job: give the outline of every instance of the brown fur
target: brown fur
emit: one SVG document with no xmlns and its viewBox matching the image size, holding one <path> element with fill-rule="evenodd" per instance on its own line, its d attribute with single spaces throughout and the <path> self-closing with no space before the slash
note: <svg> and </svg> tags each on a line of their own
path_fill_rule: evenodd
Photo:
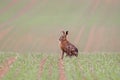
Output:
<svg viewBox="0 0 120 80">
<path fill-rule="evenodd" d="M 60 43 L 60 47 L 62 51 L 62 54 L 61 59 L 63 59 L 64 55 L 65 52 L 66 54 L 66 56 L 71 56 L 69 57 L 73 56 L 76 56 L 77 58 L 78 54 L 78 49 L 72 44 L 67 40 L 68 31 L 66 31 L 66 34 L 63 30 L 62 33 L 64 34 L 61 35 L 59 39 Z"/>
</svg>

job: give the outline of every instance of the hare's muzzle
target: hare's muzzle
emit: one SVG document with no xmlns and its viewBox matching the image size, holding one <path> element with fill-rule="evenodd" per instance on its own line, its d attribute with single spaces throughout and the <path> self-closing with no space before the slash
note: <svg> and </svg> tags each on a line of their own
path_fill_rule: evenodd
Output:
<svg viewBox="0 0 120 80">
<path fill-rule="evenodd" d="M 62 40 L 60 36 L 59 41 L 61 41 Z"/>
</svg>

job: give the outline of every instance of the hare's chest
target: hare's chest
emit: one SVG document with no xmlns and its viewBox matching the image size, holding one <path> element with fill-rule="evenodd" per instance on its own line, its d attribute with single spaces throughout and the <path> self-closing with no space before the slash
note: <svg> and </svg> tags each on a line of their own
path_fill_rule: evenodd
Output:
<svg viewBox="0 0 120 80">
<path fill-rule="evenodd" d="M 65 45 L 61 43 L 60 43 L 60 47 L 63 51 L 65 47 Z"/>
<path fill-rule="evenodd" d="M 62 44 L 61 42 L 60 47 L 61 49 L 66 52 L 67 50 L 67 44 Z"/>
</svg>

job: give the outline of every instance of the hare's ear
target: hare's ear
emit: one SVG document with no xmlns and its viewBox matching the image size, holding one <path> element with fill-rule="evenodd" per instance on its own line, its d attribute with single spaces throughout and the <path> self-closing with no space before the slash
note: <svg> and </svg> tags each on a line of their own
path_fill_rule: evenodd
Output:
<svg viewBox="0 0 120 80">
<path fill-rule="evenodd" d="M 65 33 L 66 32 L 62 31 L 63 35 L 65 35 Z"/>
<path fill-rule="evenodd" d="M 66 35 L 68 35 L 68 31 L 66 31 Z"/>
</svg>

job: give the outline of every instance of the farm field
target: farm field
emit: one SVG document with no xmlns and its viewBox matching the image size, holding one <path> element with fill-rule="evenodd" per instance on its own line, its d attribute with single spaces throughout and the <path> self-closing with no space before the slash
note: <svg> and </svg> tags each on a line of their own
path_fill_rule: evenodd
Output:
<svg viewBox="0 0 120 80">
<path fill-rule="evenodd" d="M 5 53 L 1 52 L 0 55 L 0 80 L 49 80 L 47 79 L 54 80 L 119 80 L 120 70 L 120 54 L 118 53 L 79 53 L 79 55 L 76 59 L 76 57 L 71 57 L 73 58 L 66 57 L 62 60 L 60 59 L 60 55 L 58 54 L 52 54 L 34 53 L 26 53 L 22 54 L 16 53 Z M 9 67 L 5 68 L 3 68 L 7 66 Z M 4 65 L 7 64 L 9 65 Z M 8 70 L 3 70 L 6 69 Z M 2 78 L 1 76 L 2 74 Z"/>
<path fill-rule="evenodd" d="M 85 52 L 95 52 L 93 51 L 99 52 L 103 51 L 107 52 L 120 52 L 120 35 L 120 15 L 119 17 L 120 11 L 119 9 L 120 5 L 120 1 L 118 0 L 73 0 L 52 0 L 48 1 L 40 0 L 3 0 L 1 1 L 0 2 L 0 51 L 15 52 L 34 52 L 53 53 L 57 53 L 59 52 L 58 45 L 58 40 L 60 36 L 60 32 L 63 30 L 68 30 L 69 32 L 69 37 L 70 41 L 74 43 L 78 47 L 80 51 Z"/>
<path fill-rule="evenodd" d="M 1 0 L 0 3 L 0 80 L 119 80 L 120 74 L 120 0 Z M 72 43 L 78 48 L 79 52 L 79 56 L 70 58 L 66 56 L 62 61 L 60 58 L 59 40 L 61 33 L 64 29 L 64 31 L 69 31 L 68 40 Z"/>
</svg>

